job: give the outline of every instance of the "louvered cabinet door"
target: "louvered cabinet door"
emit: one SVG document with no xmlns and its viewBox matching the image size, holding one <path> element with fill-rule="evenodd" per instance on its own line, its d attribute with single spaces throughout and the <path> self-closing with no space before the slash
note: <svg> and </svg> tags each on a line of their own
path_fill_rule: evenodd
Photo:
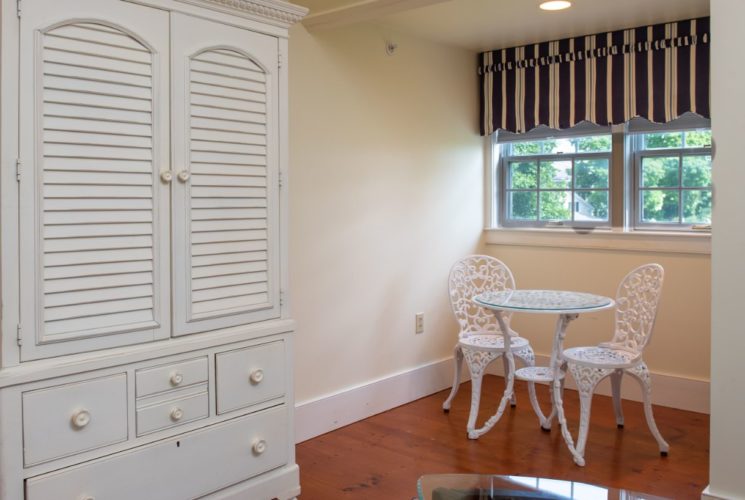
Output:
<svg viewBox="0 0 745 500">
<path fill-rule="evenodd" d="M 174 15 L 172 53 L 173 94 L 172 98 L 175 183 L 173 215 L 174 336 L 239 325 L 279 317 L 278 206 L 278 112 L 277 91 L 278 46 L 276 38 L 183 15 Z"/>
<path fill-rule="evenodd" d="M 21 358 L 26 360 L 168 338 L 170 332 L 169 283 L 169 184 L 161 182 L 161 171 L 168 169 L 169 132 L 168 123 L 168 15 L 163 11 L 113 0 L 25 0 L 21 20 L 20 128 L 21 142 L 20 196 L 21 248 Z"/>
</svg>

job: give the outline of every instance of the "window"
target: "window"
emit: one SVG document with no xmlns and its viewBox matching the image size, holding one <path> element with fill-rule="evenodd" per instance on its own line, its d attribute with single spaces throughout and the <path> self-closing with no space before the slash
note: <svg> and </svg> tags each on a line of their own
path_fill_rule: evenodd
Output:
<svg viewBox="0 0 745 500">
<path fill-rule="evenodd" d="M 711 130 L 689 130 L 685 131 L 635 134 L 636 150 L 635 180 L 637 216 L 635 220 L 637 227 L 671 227 L 706 225 L 711 223 L 712 198 L 711 177 Z"/>
<path fill-rule="evenodd" d="M 504 146 L 504 204 L 502 224 L 507 225 L 524 225 L 539 226 L 556 223 L 577 226 L 589 224 L 594 225 L 610 225 L 610 188 L 611 134 L 568 138 L 554 138 L 542 140 L 512 142 Z"/>
<path fill-rule="evenodd" d="M 576 228 L 620 228 L 626 230 L 679 230 L 686 231 L 708 229 L 711 222 L 712 198 L 711 175 L 711 134 L 708 121 L 694 115 L 688 115 L 666 125 L 658 125 L 637 118 L 623 127 L 578 126 L 568 131 L 536 129 L 526 134 L 498 133 L 495 144 L 494 220 L 502 227 Z"/>
</svg>

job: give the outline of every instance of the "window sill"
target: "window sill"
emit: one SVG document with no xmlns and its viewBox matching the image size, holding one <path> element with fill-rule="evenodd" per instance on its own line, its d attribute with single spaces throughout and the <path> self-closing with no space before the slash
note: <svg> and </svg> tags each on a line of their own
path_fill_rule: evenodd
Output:
<svg viewBox="0 0 745 500">
<path fill-rule="evenodd" d="M 616 229 L 595 230 L 584 233 L 579 233 L 572 229 L 510 228 L 486 228 L 485 233 L 486 244 L 497 245 L 529 246 L 626 251 L 695 254 L 711 255 L 711 233 L 689 233 L 666 231 L 627 231 Z"/>
</svg>

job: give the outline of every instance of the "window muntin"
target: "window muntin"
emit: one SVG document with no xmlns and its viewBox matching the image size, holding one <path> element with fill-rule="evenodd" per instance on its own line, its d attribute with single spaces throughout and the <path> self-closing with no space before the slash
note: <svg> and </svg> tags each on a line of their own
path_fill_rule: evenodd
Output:
<svg viewBox="0 0 745 500">
<path fill-rule="evenodd" d="M 610 164 L 612 140 L 610 134 L 573 137 L 511 142 L 502 145 L 503 197 L 504 202 L 501 212 L 501 224 L 507 226 L 529 226 L 538 227 L 555 224 L 575 226 L 610 226 Z"/>
<path fill-rule="evenodd" d="M 707 225 L 711 223 L 712 198 L 711 177 L 711 133 L 709 129 L 696 129 L 671 132 L 658 132 L 634 134 L 633 140 L 636 146 L 635 179 L 636 209 L 635 226 L 641 229 L 659 227 L 670 229 L 688 229 L 696 225 Z"/>
</svg>

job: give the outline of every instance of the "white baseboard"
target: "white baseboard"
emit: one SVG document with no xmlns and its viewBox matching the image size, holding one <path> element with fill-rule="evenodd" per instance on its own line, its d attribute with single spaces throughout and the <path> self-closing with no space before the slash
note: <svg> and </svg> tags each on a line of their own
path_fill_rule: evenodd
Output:
<svg viewBox="0 0 745 500">
<path fill-rule="evenodd" d="M 708 485 L 704 490 L 702 493 L 701 498 L 703 500 L 734 500 L 734 499 L 722 496 L 715 495 L 710 492 L 710 485 Z"/>
<path fill-rule="evenodd" d="M 295 414 L 296 442 L 298 443 L 429 395 L 452 386 L 453 370 L 453 358 L 446 358 L 382 378 L 308 401 L 296 403 Z"/>
<path fill-rule="evenodd" d="M 709 401 L 709 382 L 695 379 L 652 372 L 653 382 L 652 398 L 653 404 L 689 411 L 708 414 L 710 410 Z M 634 401 L 642 401 L 642 394 L 639 384 L 631 378 L 625 377 L 622 386 L 622 399 Z M 605 379 L 596 389 L 594 393 L 611 397 L 611 388 L 609 379 Z M 496 362 L 491 364 L 487 372 L 497 375 L 502 376 L 503 371 L 501 362 Z M 550 359 L 547 355 L 536 354 L 536 365 L 549 365 Z M 576 390 L 576 385 L 572 377 L 568 376 L 565 388 Z"/>
<path fill-rule="evenodd" d="M 453 372 L 453 359 L 450 357 L 349 388 L 311 400 L 298 402 L 295 409 L 296 443 L 301 442 L 445 389 L 451 387 Z M 709 382 L 663 374 L 653 373 L 653 404 L 702 413 L 709 413 Z M 641 402 L 641 392 L 638 385 L 629 379 L 622 387 L 622 398 Z M 502 376 L 502 363 L 498 361 L 491 364 L 487 373 Z M 596 390 L 597 394 L 610 395 L 610 384 L 606 379 Z M 536 355 L 537 364 L 548 365 L 548 356 Z M 570 376 L 565 387 L 572 390 L 576 388 Z M 466 382 L 470 377 L 465 366 L 461 379 Z"/>
</svg>

